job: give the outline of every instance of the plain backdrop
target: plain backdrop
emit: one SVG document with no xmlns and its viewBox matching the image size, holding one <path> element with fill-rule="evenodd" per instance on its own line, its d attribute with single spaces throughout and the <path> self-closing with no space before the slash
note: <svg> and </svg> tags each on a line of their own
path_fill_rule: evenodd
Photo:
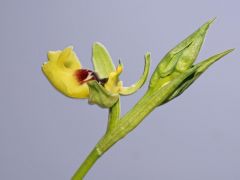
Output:
<svg viewBox="0 0 240 180">
<path fill-rule="evenodd" d="M 86 100 L 76 100 L 67 98 L 55 90 L 46 79 L 41 71 L 41 65 L 46 59 L 46 51 L 61 49 L 67 46 L 73 45 L 84 67 L 92 69 L 91 58 L 91 46 L 93 42 L 100 41 L 107 47 L 116 65 L 120 58 L 125 66 L 121 78 L 126 86 L 135 82 L 140 76 L 143 70 L 145 52 L 150 51 L 152 55 L 151 73 L 165 53 L 204 23 L 214 17 L 218 17 L 209 30 L 198 61 L 229 48 L 237 49 L 213 66 L 202 76 L 182 95 L 173 101 L 157 109 L 146 118 L 141 125 L 111 149 L 98 161 L 85 178 L 87 180 L 212 180 L 240 180 L 240 174 L 240 93 L 240 55 L 240 25 L 239 21 L 240 13 L 239 9 L 240 5 L 238 0 L 199 1 L 189 0 L 176 1 L 136 0 L 129 1 L 91 0 L 0 0 L 0 153 L 0 180 L 66 180 L 70 178 L 105 131 L 107 122 L 107 110 L 88 104 Z M 148 81 L 145 86 L 134 95 L 122 98 L 122 114 L 126 113 L 137 101 L 147 89 Z"/>
</svg>

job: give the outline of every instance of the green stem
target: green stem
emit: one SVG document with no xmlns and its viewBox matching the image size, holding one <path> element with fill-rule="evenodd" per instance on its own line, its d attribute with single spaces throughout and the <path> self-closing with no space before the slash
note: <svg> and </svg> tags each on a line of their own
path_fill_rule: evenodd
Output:
<svg viewBox="0 0 240 180">
<path fill-rule="evenodd" d="M 110 132 L 113 128 L 114 129 L 120 117 L 121 112 L 120 101 L 120 97 L 119 100 L 110 108 L 109 109 L 108 124 L 107 130 L 106 133 Z"/>
<path fill-rule="evenodd" d="M 158 102 L 159 98 L 156 93 L 150 93 L 150 91 L 147 92 L 138 102 L 131 110 L 115 123 L 114 127 L 112 126 L 113 125 L 109 126 L 114 128 L 108 129 L 106 133 L 97 144 L 95 147 L 82 164 L 73 177 L 72 180 L 82 180 L 83 178 L 93 165 L 99 157 L 107 151 L 114 144 L 125 136 L 137 126 L 149 113 L 153 111 L 156 106 L 157 101 Z M 110 117 L 115 117 L 113 114 L 108 116 Z M 113 121 L 110 118 L 109 121 Z M 114 110 L 116 112 L 120 112 L 115 110 Z M 163 99 L 165 98 L 160 98 Z"/>
<path fill-rule="evenodd" d="M 105 153 L 108 149 L 125 136 L 140 124 L 146 116 L 154 110 L 158 106 L 165 102 L 170 95 L 171 95 L 181 82 L 179 80 L 175 80 L 169 85 L 161 86 L 149 89 L 146 93 L 131 110 L 127 113 L 120 119 L 116 121 L 114 120 L 114 126 L 111 125 L 112 119 L 110 118 L 109 123 L 111 128 L 107 130 L 106 134 L 102 137 L 93 150 L 77 171 L 74 176 L 72 180 L 81 180 L 100 156 Z M 114 119 L 115 115 L 109 115 Z M 120 112 L 115 110 L 114 110 L 114 112 Z"/>
<path fill-rule="evenodd" d="M 143 119 L 159 105 L 162 103 L 170 96 L 174 89 L 178 84 L 177 80 L 173 85 L 174 86 L 157 87 L 151 90 L 148 90 L 146 93 L 131 110 L 127 113 L 120 119 L 115 122 L 116 118 L 114 121 L 114 126 L 110 126 L 111 128 L 107 130 L 106 134 L 102 137 L 93 150 L 77 171 L 74 176 L 72 180 L 81 180 L 86 174 L 99 157 L 103 154 L 112 146 L 135 128 L 141 123 Z M 115 117 L 113 114 L 108 117 Z M 112 120 L 110 118 L 109 123 L 112 123 Z M 115 110 L 114 110 L 114 112 L 120 112 Z"/>
<path fill-rule="evenodd" d="M 82 180 L 87 173 L 96 161 L 101 155 L 98 151 L 97 148 L 94 148 L 79 168 L 74 175 L 71 180 Z"/>
<path fill-rule="evenodd" d="M 138 102 L 133 108 L 120 119 L 118 123 L 113 130 L 108 133 L 105 134 L 96 146 L 101 154 L 102 154 L 108 150 L 114 144 L 125 136 L 135 128 L 136 128 L 139 123 L 141 123 L 144 118 L 151 112 L 155 109 L 157 101 L 155 100 L 158 99 L 154 94 L 155 93 L 151 93 L 148 91 Z"/>
<path fill-rule="evenodd" d="M 95 147 L 87 157 L 80 167 L 79 168 L 75 173 L 73 177 L 72 176 L 72 180 L 82 180 L 87 173 L 93 165 L 101 155 L 101 151 L 100 153 L 96 147 Z M 110 108 L 109 109 L 109 116 L 108 125 L 106 133 L 108 133 L 116 126 L 118 119 L 119 121 L 120 113 L 120 97 L 119 100 Z"/>
</svg>

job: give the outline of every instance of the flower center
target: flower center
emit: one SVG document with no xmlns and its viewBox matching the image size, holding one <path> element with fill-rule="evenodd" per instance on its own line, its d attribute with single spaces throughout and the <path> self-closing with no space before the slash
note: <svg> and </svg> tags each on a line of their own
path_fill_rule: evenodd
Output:
<svg viewBox="0 0 240 180">
<path fill-rule="evenodd" d="M 96 72 L 86 69 L 80 69 L 76 70 L 74 74 L 77 79 L 77 81 L 81 84 L 85 83 L 92 80 L 95 80 L 103 85 L 107 82 L 108 78 L 106 78 L 100 79 Z"/>
</svg>

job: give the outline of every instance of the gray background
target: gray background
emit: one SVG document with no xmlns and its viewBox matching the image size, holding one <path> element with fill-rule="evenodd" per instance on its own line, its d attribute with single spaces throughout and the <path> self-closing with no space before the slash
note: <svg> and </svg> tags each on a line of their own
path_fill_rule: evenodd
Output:
<svg viewBox="0 0 240 180">
<path fill-rule="evenodd" d="M 120 57 L 125 66 L 124 71 L 121 77 L 125 85 L 129 85 L 137 80 L 142 72 L 144 63 L 143 56 L 146 51 L 152 51 L 152 65 L 151 72 L 165 53 L 202 24 L 217 15 L 217 19 L 210 29 L 198 60 L 201 60 L 226 49 L 236 47 L 235 51 L 213 66 L 193 85 L 180 97 L 168 104 L 155 110 L 143 123 L 123 140 L 118 143 L 99 160 L 85 178 L 91 180 L 147 180 L 176 180 L 240 180 L 240 124 L 239 120 L 240 84 L 239 78 L 240 74 L 239 54 L 240 44 L 239 1 L 230 0 L 226 1 L 191 0 L 175 1 L 139 0 L 131 1 L 123 0 L 119 1 L 77 0 L 55 1 L 45 0 L 38 1 L 32 0 L 1 0 L 0 9 L 0 107 L 0 180 L 64 180 L 69 179 L 88 153 L 105 131 L 107 120 L 107 111 L 94 106 L 89 106 L 86 100 L 80 101 L 66 98 L 55 90 L 46 79 L 40 69 L 41 65 L 46 59 L 46 51 L 61 49 L 69 45 L 74 45 L 84 67 L 91 68 L 91 46 L 94 41 L 99 41 L 105 44 L 112 56 L 116 64 Z M 132 96 L 122 98 L 123 114 L 134 105 L 146 90 L 147 84 L 138 93 Z"/>
</svg>

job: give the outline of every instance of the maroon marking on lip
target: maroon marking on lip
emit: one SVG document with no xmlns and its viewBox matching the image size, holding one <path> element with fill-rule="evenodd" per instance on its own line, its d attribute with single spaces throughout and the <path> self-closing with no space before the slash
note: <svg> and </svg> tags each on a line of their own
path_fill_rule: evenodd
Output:
<svg viewBox="0 0 240 180">
<path fill-rule="evenodd" d="M 75 75 L 77 79 L 77 81 L 81 84 L 82 84 L 88 81 L 92 80 L 96 80 L 96 78 L 95 78 L 93 73 L 94 73 L 93 71 L 86 69 L 79 69 L 75 71 Z"/>
<path fill-rule="evenodd" d="M 102 85 L 104 85 L 108 80 L 108 78 L 99 78 L 98 74 L 96 72 L 86 69 L 79 69 L 75 71 L 75 74 L 74 74 L 77 79 L 77 81 L 81 84 L 85 83 L 92 80 L 96 80 L 98 82 Z"/>
</svg>

